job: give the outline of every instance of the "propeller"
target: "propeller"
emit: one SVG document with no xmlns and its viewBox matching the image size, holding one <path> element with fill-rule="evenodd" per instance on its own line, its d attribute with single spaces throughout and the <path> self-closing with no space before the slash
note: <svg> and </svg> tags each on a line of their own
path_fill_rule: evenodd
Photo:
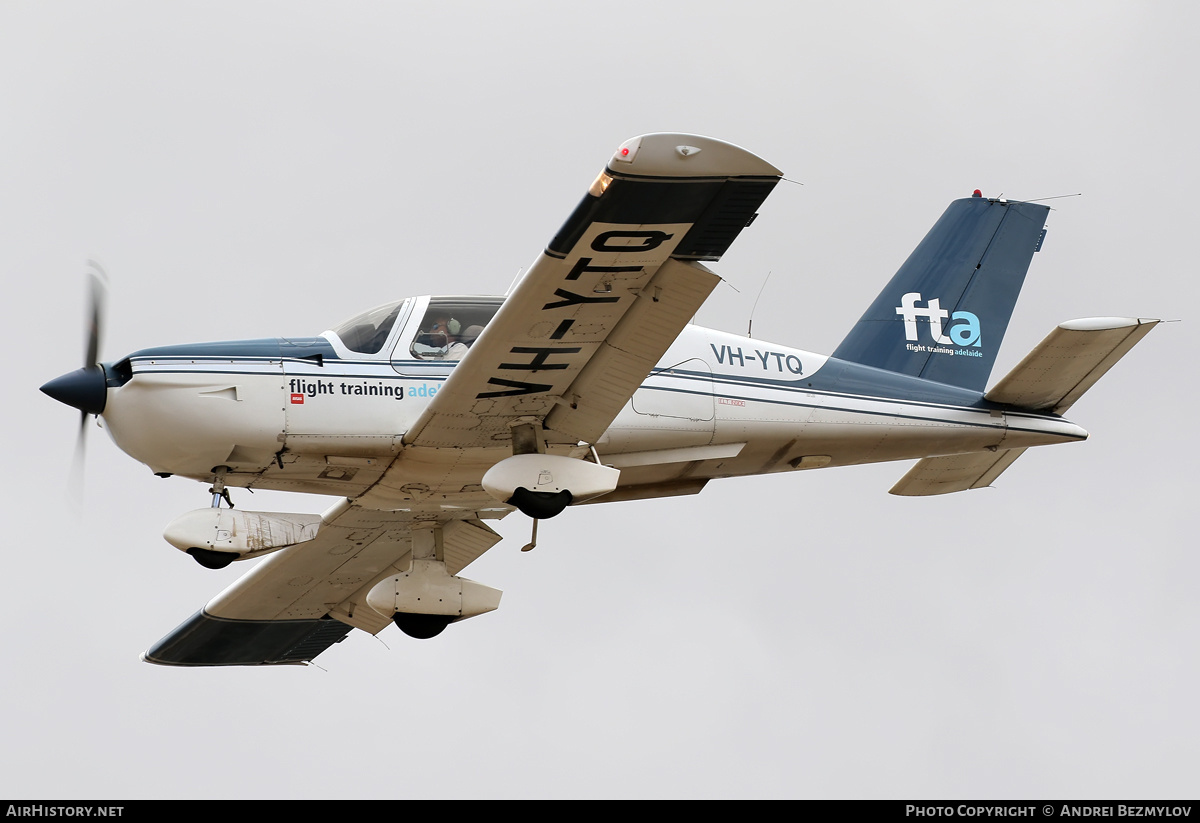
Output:
<svg viewBox="0 0 1200 823">
<path fill-rule="evenodd" d="M 85 349 L 84 368 L 89 369 L 98 368 L 103 372 L 99 357 L 104 325 L 107 295 L 107 275 L 96 261 L 88 261 L 89 269 L 86 275 L 87 311 L 85 318 L 86 345 Z M 81 410 L 72 469 L 73 484 L 82 489 L 86 456 L 87 423 L 88 411 Z"/>
<path fill-rule="evenodd" d="M 86 298 L 84 367 L 61 376 L 43 385 L 40 389 L 50 397 L 80 410 L 80 421 L 73 460 L 71 486 L 81 488 L 86 443 L 87 421 L 88 415 L 99 414 L 104 411 L 107 389 L 107 379 L 99 359 L 104 322 L 108 277 L 96 261 L 89 261 L 85 284 Z"/>
<path fill-rule="evenodd" d="M 99 264 L 94 261 L 88 261 L 87 286 L 89 303 L 87 317 L 88 321 L 84 366 L 98 365 L 100 343 L 102 338 L 108 279 L 106 274 Z"/>
</svg>

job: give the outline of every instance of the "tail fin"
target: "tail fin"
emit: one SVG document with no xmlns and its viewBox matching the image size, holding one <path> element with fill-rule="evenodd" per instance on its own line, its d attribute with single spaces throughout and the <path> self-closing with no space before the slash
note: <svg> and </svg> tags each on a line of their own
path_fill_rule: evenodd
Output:
<svg viewBox="0 0 1200 823">
<path fill-rule="evenodd" d="M 1034 252 L 1040 248 L 1048 206 L 971 197 L 953 202 L 834 352 L 836 358 L 983 392 Z"/>
</svg>

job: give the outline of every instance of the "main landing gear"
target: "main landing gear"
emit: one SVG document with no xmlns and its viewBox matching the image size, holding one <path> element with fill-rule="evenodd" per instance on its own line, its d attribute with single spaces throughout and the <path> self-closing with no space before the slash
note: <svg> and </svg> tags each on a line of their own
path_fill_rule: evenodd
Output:
<svg viewBox="0 0 1200 823">
<path fill-rule="evenodd" d="M 221 569 L 227 567 L 239 556 L 235 553 L 218 551 L 197 547 L 187 548 L 186 553 L 193 557 L 201 566 L 210 569 Z M 220 504 L 223 499 L 230 509 L 234 508 L 228 489 L 225 487 L 224 478 L 228 470 L 227 466 L 219 466 L 214 468 L 214 480 L 209 492 L 212 496 L 211 508 L 215 509 L 220 508 Z"/>
</svg>

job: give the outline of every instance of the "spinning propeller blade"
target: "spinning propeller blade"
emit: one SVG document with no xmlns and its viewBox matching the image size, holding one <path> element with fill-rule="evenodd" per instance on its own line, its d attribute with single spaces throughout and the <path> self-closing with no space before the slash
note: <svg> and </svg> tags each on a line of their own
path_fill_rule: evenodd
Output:
<svg viewBox="0 0 1200 823">
<path fill-rule="evenodd" d="M 84 367 L 99 364 L 99 350 L 102 337 L 107 291 L 107 276 L 96 261 L 89 261 L 89 270 L 87 274 L 87 283 L 89 303 L 87 316 L 90 322 L 87 331 L 87 343 L 85 352 Z"/>
<path fill-rule="evenodd" d="M 46 383 L 40 389 L 50 397 L 80 410 L 80 420 L 72 466 L 71 484 L 73 488 L 81 488 L 86 442 L 86 425 L 89 414 L 99 414 L 104 410 L 106 395 L 106 378 L 99 360 L 104 322 L 107 287 L 107 276 L 98 263 L 89 260 L 89 270 L 86 276 L 87 307 L 85 317 L 85 347 L 83 367 Z"/>
</svg>

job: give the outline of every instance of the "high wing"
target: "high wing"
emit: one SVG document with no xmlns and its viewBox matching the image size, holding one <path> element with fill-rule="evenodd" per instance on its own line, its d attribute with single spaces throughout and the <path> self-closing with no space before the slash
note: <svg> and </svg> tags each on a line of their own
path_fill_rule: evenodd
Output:
<svg viewBox="0 0 1200 823">
<path fill-rule="evenodd" d="M 376 634 L 390 622 L 366 605 L 366 596 L 378 582 L 411 569 L 418 557 L 441 561 L 452 576 L 501 539 L 482 520 L 502 517 L 511 510 L 484 494 L 480 481 L 488 466 L 514 453 L 514 427 L 537 431 L 538 448 L 567 449 L 599 438 L 720 280 L 699 262 L 719 260 L 779 180 L 782 173 L 749 152 L 726 143 L 692 135 L 654 134 L 632 139 L 622 146 L 403 439 L 404 447 L 375 486 L 357 499 L 344 501 L 325 514 L 314 538 L 270 555 L 142 656 L 147 662 L 185 666 L 305 663 L 346 636 L 352 626 Z"/>
<path fill-rule="evenodd" d="M 1157 324 L 1159 320 L 1140 318 L 1089 318 L 1061 323 L 994 387 L 984 395 L 986 400 L 1025 410 L 1063 414 L 1122 357 Z M 1024 452 L 1024 447 L 997 451 L 923 458 L 889 492 L 903 496 L 937 495 L 988 486 Z"/>
<path fill-rule="evenodd" d="M 570 218 L 531 267 L 433 401 L 404 438 L 407 445 L 441 447 L 493 447 L 507 443 L 513 422 L 540 421 L 548 443 L 594 442 L 602 434 L 720 280 L 697 261 L 719 260 L 779 180 L 782 173 L 751 153 L 730 144 L 692 135 L 652 134 L 622 144 Z"/>
</svg>

